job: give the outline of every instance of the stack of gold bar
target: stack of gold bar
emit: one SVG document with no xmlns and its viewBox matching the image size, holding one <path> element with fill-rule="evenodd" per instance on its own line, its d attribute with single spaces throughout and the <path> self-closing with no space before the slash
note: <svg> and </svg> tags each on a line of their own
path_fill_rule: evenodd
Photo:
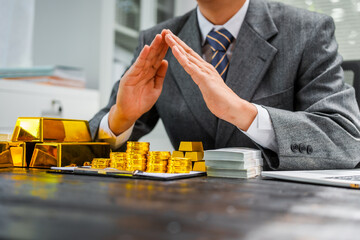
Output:
<svg viewBox="0 0 360 240">
<path fill-rule="evenodd" d="M 147 159 L 147 155 L 149 151 L 150 143 L 146 142 L 138 142 L 128 141 L 127 144 L 126 157 L 127 163 L 126 167 L 126 171 L 133 171 L 137 170 L 144 171 L 146 170 Z"/>
<path fill-rule="evenodd" d="M 171 157 L 168 162 L 167 173 L 189 173 L 192 169 L 192 163 L 190 158 Z"/>
<path fill-rule="evenodd" d="M 95 158 L 100 158 L 109 157 L 110 151 L 110 147 L 108 143 L 97 143 L 91 142 L 91 137 L 88 122 L 84 120 L 76 120 L 52 118 L 34 117 L 21 117 L 17 119 L 11 141 L 1 142 L 0 153 L 0 159 L 6 155 L 6 159 L 0 160 L 0 168 L 2 162 L 4 167 L 10 165 L 17 167 L 26 167 L 49 168 L 53 166 L 61 167 L 64 166 L 82 166 L 85 162 Z"/>
<path fill-rule="evenodd" d="M 175 157 L 181 157 L 190 158 L 192 162 L 192 171 L 206 171 L 205 162 L 203 159 L 204 153 L 202 142 L 188 142 L 184 141 L 182 142 L 181 142 L 179 147 L 179 151 L 174 151 L 172 156 Z"/>
<path fill-rule="evenodd" d="M 150 151 L 148 155 L 147 167 L 146 171 L 148 172 L 157 173 L 166 173 L 167 171 L 167 169 L 168 161 L 171 155 L 170 152 L 166 151 Z"/>
<path fill-rule="evenodd" d="M 110 155 L 110 167 L 113 168 L 120 170 L 126 170 L 127 163 L 126 152 L 111 152 Z"/>
<path fill-rule="evenodd" d="M 92 161 L 91 167 L 94 168 L 99 168 L 101 169 L 106 168 L 110 166 L 110 159 L 108 158 L 94 158 Z"/>
</svg>

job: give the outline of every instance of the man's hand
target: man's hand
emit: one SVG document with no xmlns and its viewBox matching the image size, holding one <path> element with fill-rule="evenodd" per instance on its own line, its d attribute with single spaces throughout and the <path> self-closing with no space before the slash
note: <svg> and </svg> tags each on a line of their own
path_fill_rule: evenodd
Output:
<svg viewBox="0 0 360 240">
<path fill-rule="evenodd" d="M 212 65 L 208 63 L 169 30 L 165 30 L 165 41 L 170 46 L 175 57 L 186 72 L 190 75 L 201 91 L 206 104 L 209 109 L 213 114 L 222 119 L 231 123 L 241 129 L 245 131 L 247 130 L 253 121 L 257 114 L 257 110 L 254 105 L 242 99 L 233 92 L 224 82 L 220 75 Z"/>
<path fill-rule="evenodd" d="M 165 57 L 168 47 L 164 39 L 165 34 L 163 30 L 161 35 L 157 34 L 150 46 L 146 45 L 142 50 L 137 59 L 124 75 L 120 81 L 116 103 L 111 109 L 109 113 L 109 127 L 115 135 L 118 135 L 132 126 L 138 118 L 146 112 L 150 110 L 157 100 L 161 93 L 164 79 L 165 77 L 168 65 L 167 61 L 162 59 Z"/>
</svg>

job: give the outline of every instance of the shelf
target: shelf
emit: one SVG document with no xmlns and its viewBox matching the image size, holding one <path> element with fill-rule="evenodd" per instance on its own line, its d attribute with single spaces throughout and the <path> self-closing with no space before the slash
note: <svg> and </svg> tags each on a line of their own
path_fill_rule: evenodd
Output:
<svg viewBox="0 0 360 240">
<path fill-rule="evenodd" d="M 139 33 L 135 30 L 119 24 L 117 23 L 115 23 L 115 31 L 126 35 L 132 38 L 137 39 L 139 37 Z"/>
</svg>

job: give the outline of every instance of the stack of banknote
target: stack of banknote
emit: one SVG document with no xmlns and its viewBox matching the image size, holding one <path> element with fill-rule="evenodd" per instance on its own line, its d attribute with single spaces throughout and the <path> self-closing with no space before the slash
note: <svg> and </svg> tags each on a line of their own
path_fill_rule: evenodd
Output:
<svg viewBox="0 0 360 240">
<path fill-rule="evenodd" d="M 207 171 L 207 175 L 213 177 L 243 178 L 252 178 L 260 175 L 262 169 L 263 161 L 260 150 L 247 148 L 221 148 L 223 149 L 209 150 L 205 151 L 204 156 Z"/>
</svg>

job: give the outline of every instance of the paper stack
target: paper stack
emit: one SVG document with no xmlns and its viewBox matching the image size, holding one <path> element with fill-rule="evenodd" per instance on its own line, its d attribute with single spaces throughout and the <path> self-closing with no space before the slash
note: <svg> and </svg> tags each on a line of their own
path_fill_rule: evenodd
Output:
<svg viewBox="0 0 360 240">
<path fill-rule="evenodd" d="M 260 175 L 262 169 L 263 161 L 261 155 L 261 151 L 256 149 L 246 148 L 236 147 L 238 148 L 225 148 L 213 150 L 209 150 L 205 151 L 204 156 L 207 171 L 207 175 L 211 177 L 245 178 L 252 178 Z"/>
<path fill-rule="evenodd" d="M 0 68 L 0 79 L 4 80 L 19 81 L 24 81 L 33 83 L 50 85 L 67 87 L 84 88 L 86 82 L 86 78 L 84 70 L 80 68 L 68 66 L 62 66 L 57 65 L 53 66 L 40 66 L 29 68 Z"/>
</svg>

